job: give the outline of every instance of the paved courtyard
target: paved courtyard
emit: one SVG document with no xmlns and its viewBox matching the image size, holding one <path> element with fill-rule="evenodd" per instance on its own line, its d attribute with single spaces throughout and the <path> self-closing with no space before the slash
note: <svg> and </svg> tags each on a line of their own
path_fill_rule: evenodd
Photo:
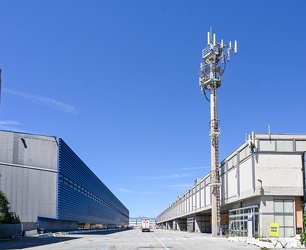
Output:
<svg viewBox="0 0 306 250">
<path fill-rule="evenodd" d="M 30 237 L 18 238 L 14 240 L 0 241 L 0 250 L 11 249 L 52 250 L 86 249 L 101 250 L 125 250 L 129 249 L 134 250 L 146 250 L 150 249 L 159 250 L 175 249 L 180 250 L 196 250 L 200 249 L 211 250 L 220 250 L 259 249 L 258 247 L 242 242 L 232 242 L 222 237 L 218 237 L 214 238 L 209 235 L 198 233 L 194 233 L 160 230 L 156 229 L 151 232 L 143 232 L 139 229 L 133 229 L 129 230 L 117 230 L 101 231 L 89 233 L 60 235 L 53 237 L 39 238 L 41 237 Z"/>
</svg>

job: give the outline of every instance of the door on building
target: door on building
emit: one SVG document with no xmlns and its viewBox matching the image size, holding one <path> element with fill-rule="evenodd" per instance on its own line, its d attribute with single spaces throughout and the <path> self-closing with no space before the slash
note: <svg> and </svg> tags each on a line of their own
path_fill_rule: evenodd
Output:
<svg viewBox="0 0 306 250">
<path fill-rule="evenodd" d="M 252 223 L 249 222 L 249 226 L 251 224 L 253 228 L 249 229 L 250 230 L 252 230 L 252 234 L 254 235 L 258 234 L 258 232 L 259 210 L 257 205 L 254 206 L 252 206 L 236 209 L 230 210 L 229 213 L 229 231 L 230 235 L 237 236 L 246 237 L 248 236 L 248 222 L 251 218 L 252 222 Z"/>
<path fill-rule="evenodd" d="M 191 218 L 187 218 L 187 230 L 193 232 L 194 232 L 195 228 L 195 224 L 194 217 L 189 217 Z"/>
</svg>

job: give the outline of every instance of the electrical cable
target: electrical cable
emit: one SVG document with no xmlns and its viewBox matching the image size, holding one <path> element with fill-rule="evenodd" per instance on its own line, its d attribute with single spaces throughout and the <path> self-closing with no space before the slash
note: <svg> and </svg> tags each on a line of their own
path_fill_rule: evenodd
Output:
<svg viewBox="0 0 306 250">
<path fill-rule="evenodd" d="M 204 88 L 203 93 L 207 101 L 210 102 L 210 99 L 207 97 L 205 89 Z"/>
<path fill-rule="evenodd" d="M 223 72 L 222 75 L 225 71 L 226 67 L 226 59 L 225 57 L 224 64 Z"/>
</svg>

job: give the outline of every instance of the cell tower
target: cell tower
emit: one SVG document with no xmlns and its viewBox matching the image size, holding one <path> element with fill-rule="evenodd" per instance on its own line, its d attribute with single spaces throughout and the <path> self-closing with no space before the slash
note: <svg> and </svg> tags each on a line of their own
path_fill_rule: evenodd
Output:
<svg viewBox="0 0 306 250">
<path fill-rule="evenodd" d="M 216 35 L 211 32 L 208 32 L 207 45 L 202 51 L 202 57 L 205 62 L 200 64 L 200 72 L 199 83 L 202 92 L 208 100 L 205 90 L 210 91 L 210 118 L 211 116 L 210 125 L 211 149 L 211 170 L 210 174 L 212 191 L 212 202 L 211 200 L 212 208 L 211 212 L 212 218 L 212 236 L 217 236 L 218 234 L 222 234 L 220 223 L 220 185 L 221 187 L 219 169 L 219 137 L 220 133 L 219 128 L 218 112 L 217 97 L 217 88 L 221 86 L 221 77 L 225 69 L 226 60 L 230 61 L 230 51 L 233 50 L 236 55 L 237 51 L 237 41 L 234 42 L 234 48 L 229 41 L 229 45 L 225 45 L 221 39 L 221 43 L 216 43 Z"/>
</svg>

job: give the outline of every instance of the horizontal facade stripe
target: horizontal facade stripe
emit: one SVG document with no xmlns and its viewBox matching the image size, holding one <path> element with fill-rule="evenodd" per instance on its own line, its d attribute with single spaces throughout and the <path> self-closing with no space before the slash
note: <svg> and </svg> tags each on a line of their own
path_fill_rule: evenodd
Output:
<svg viewBox="0 0 306 250">
<path fill-rule="evenodd" d="M 58 219 L 63 220 L 71 220 L 83 222 L 106 224 L 128 225 L 129 215 L 129 211 L 119 200 L 106 186 L 86 165 L 69 147 L 62 139 L 59 139 L 59 150 L 58 167 L 59 171 L 58 184 Z"/>
<path fill-rule="evenodd" d="M 57 170 L 42 168 L 30 166 L 22 165 L 18 164 L 14 164 L 10 163 L 0 162 L 0 165 L 10 166 L 11 167 L 15 167 L 29 169 L 42 171 L 51 172 L 57 173 L 58 172 Z"/>
</svg>

